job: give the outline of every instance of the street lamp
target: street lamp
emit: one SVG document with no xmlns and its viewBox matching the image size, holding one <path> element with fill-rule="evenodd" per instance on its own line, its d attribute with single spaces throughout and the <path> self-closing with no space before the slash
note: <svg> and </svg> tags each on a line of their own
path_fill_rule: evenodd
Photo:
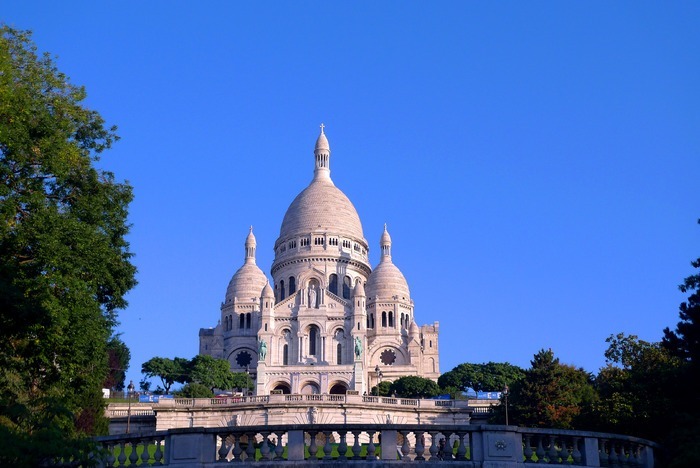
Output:
<svg viewBox="0 0 700 468">
<path fill-rule="evenodd" d="M 377 364 L 374 370 L 377 378 L 378 384 L 382 382 L 383 373 L 378 365 Z"/>
<path fill-rule="evenodd" d="M 130 434 L 130 428 L 131 406 L 131 397 L 134 391 L 135 386 L 134 388 L 133 380 L 132 379 L 127 387 L 127 389 L 128 409 L 127 416 L 127 421 L 126 434 Z"/>
<path fill-rule="evenodd" d="M 508 416 L 508 399 L 509 389 L 507 383 L 504 388 L 503 392 L 505 404 L 505 421 L 506 427 L 509 423 Z"/>
<path fill-rule="evenodd" d="M 246 365 L 245 368 L 245 372 L 247 377 L 246 382 L 246 395 L 249 396 L 250 396 L 251 392 L 250 387 L 250 380 L 249 365 Z"/>
</svg>

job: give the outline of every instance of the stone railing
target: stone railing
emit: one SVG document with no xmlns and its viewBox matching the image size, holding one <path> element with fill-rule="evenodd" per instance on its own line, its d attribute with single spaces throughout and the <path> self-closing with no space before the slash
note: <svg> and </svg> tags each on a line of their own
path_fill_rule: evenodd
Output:
<svg viewBox="0 0 700 468">
<path fill-rule="evenodd" d="M 378 466 L 412 463 L 431 465 L 449 460 L 461 466 L 511 468 L 527 466 L 536 463 L 593 467 L 606 466 L 623 466 L 652 468 L 654 464 L 653 450 L 657 446 L 653 442 L 628 436 L 590 432 L 480 425 L 445 426 L 431 425 L 357 424 L 309 424 L 175 429 L 150 434 L 99 437 L 95 439 L 104 449 L 98 457 L 103 466 L 137 466 L 156 465 L 202 467 L 213 467 L 237 461 L 239 466 L 320 465 L 348 466 L 360 463 L 354 460 L 375 460 Z"/>
<path fill-rule="evenodd" d="M 354 404 L 359 403 L 392 406 L 412 406 L 420 408 L 450 407 L 461 408 L 466 408 L 470 407 L 467 400 L 408 399 L 404 398 L 368 396 L 344 394 L 340 395 L 328 394 L 274 394 L 261 396 L 235 396 L 214 398 L 180 399 L 162 400 L 154 406 L 154 408 L 172 406 L 194 408 L 199 408 L 259 404 L 292 402 L 297 403 L 304 403 L 312 405 L 321 402 L 346 404 L 347 403 Z"/>
<path fill-rule="evenodd" d="M 470 405 L 467 400 L 452 400 L 412 399 L 361 395 L 305 394 L 278 394 L 274 395 L 252 396 L 234 396 L 211 398 L 187 398 L 165 399 L 158 403 L 132 404 L 131 415 L 154 415 L 154 409 L 171 407 L 202 408 L 251 405 L 274 403 L 286 403 L 291 402 L 312 405 L 319 403 L 332 403 L 337 404 L 358 403 L 391 407 L 399 406 L 403 407 L 410 406 L 420 408 L 434 408 L 438 407 L 453 408 L 472 408 L 475 413 L 488 413 L 489 407 Z M 127 416 L 127 404 L 111 404 L 107 409 L 105 415 L 110 418 Z"/>
</svg>

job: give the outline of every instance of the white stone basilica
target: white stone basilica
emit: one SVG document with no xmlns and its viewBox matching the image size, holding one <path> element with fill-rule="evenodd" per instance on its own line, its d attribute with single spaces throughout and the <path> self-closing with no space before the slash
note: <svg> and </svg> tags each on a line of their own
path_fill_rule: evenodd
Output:
<svg viewBox="0 0 700 468">
<path fill-rule="evenodd" d="M 330 177 L 330 147 L 322 126 L 314 149 L 315 165 L 313 180 L 292 202 L 285 214 L 275 246 L 275 258 L 271 268 L 274 289 L 256 263 L 256 241 L 251 228 L 245 242 L 245 262 L 230 280 L 221 309 L 221 318 L 217 327 L 200 329 L 200 353 L 229 360 L 233 371 L 248 370 L 256 382 L 256 393 L 261 396 L 277 389 L 287 393 L 322 393 L 341 394 L 349 390 L 366 393 L 381 380 L 394 380 L 402 376 L 415 375 L 435 379 L 439 376 L 438 323 L 418 327 L 414 320 L 414 306 L 405 277 L 392 261 L 390 236 L 385 227 L 380 239 L 381 259 L 374 270 L 370 268 L 367 243 L 357 211 L 344 193 L 335 186 Z"/>
</svg>

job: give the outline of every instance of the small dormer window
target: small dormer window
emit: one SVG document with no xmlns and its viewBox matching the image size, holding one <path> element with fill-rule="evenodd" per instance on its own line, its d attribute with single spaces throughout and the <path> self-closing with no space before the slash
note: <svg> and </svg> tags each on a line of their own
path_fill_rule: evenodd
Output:
<svg viewBox="0 0 700 468">
<path fill-rule="evenodd" d="M 309 244 L 309 238 L 301 238 L 300 240 L 300 244 L 302 247 L 310 245 Z"/>
</svg>

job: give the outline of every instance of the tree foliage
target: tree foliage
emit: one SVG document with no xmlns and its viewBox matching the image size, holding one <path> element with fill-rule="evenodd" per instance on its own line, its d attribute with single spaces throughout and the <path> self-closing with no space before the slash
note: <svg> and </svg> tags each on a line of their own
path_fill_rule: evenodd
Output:
<svg viewBox="0 0 700 468">
<path fill-rule="evenodd" d="M 148 378 L 158 377 L 162 384 L 166 394 L 170 393 L 171 386 L 175 383 L 185 383 L 190 381 L 190 361 L 184 358 L 175 357 L 174 359 L 159 357 L 154 357 L 143 363 L 141 371 Z"/>
<path fill-rule="evenodd" d="M 524 371 L 520 367 L 507 363 L 501 363 L 490 362 L 482 364 L 463 363 L 457 366 L 450 371 L 442 374 L 438 380 L 439 386 L 444 389 L 455 387 L 463 391 L 474 390 L 475 392 L 486 391 L 501 391 L 505 385 L 510 385 L 522 379 L 524 375 Z"/>
<path fill-rule="evenodd" d="M 619 334 L 609 337 L 606 341 L 609 345 L 605 353 L 607 365 L 601 369 L 595 380 L 595 385 L 600 399 L 595 404 L 595 417 L 592 422 L 595 429 L 631 434 L 651 439 L 658 440 L 658 428 L 662 426 L 664 421 L 670 423 L 669 417 L 673 412 L 675 396 L 674 381 L 681 361 L 673 356 L 658 343 L 645 342 L 634 335 Z"/>
<path fill-rule="evenodd" d="M 103 384 L 103 388 L 107 388 L 119 391 L 124 390 L 125 385 L 126 371 L 129 367 L 130 358 L 131 358 L 130 350 L 117 334 L 112 337 L 107 344 L 108 372 L 107 376 Z"/>
<path fill-rule="evenodd" d="M 404 398 L 430 398 L 439 395 L 440 389 L 436 382 L 430 379 L 417 376 L 404 376 L 391 383 L 390 388 L 391 394 Z"/>
<path fill-rule="evenodd" d="M 230 363 L 224 359 L 217 359 L 207 355 L 197 355 L 192 360 L 190 366 L 190 373 L 189 377 L 191 381 L 204 385 L 214 391 L 214 389 L 231 389 L 237 386 L 239 380 L 230 369 Z"/>
<path fill-rule="evenodd" d="M 387 396 L 391 395 L 391 388 L 392 382 L 388 381 L 381 381 L 376 386 L 372 387 L 371 391 L 371 395 L 376 396 Z"/>
<path fill-rule="evenodd" d="M 132 198 L 131 186 L 116 182 L 112 174 L 92 165 L 117 138 L 114 128 L 107 128 L 100 114 L 81 105 L 86 95 L 84 88 L 72 84 L 56 67 L 48 53 L 39 57 L 28 33 L 0 25 L 0 432 L 0 464 L 16 466 L 39 464 L 42 460 L 81 450 L 74 438 L 81 434 L 91 434 L 105 427 L 100 389 L 108 373 L 107 344 L 116 321 L 116 311 L 126 305 L 124 294 L 135 285 L 135 270 L 125 237 L 128 232 L 127 207 Z"/>
<path fill-rule="evenodd" d="M 561 364 L 551 350 L 542 350 L 535 354 L 531 363 L 531 368 L 526 370 L 524 378 L 513 385 L 510 390 L 510 405 L 513 422 L 520 425 L 536 427 L 549 427 L 569 429 L 575 427 L 577 421 L 591 406 L 596 398 L 595 392 L 592 385 L 592 376 L 582 369 L 567 365 Z"/>
</svg>

